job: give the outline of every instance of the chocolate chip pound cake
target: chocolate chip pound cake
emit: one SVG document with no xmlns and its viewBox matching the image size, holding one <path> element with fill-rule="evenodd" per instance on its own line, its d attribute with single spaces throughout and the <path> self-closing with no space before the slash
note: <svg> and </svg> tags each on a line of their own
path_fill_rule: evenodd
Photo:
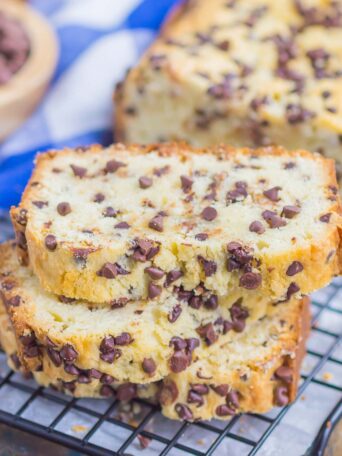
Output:
<svg viewBox="0 0 342 456">
<path fill-rule="evenodd" d="M 304 148 L 322 153 L 337 160 L 340 172 L 342 156 L 342 0 L 231 0 L 189 0 L 179 7 L 166 24 L 161 34 L 136 67 L 129 71 L 125 81 L 119 85 L 116 95 L 115 137 L 117 141 L 149 143 L 168 140 L 183 139 L 196 146 L 205 146 L 221 142 L 237 146 L 282 145 L 289 149 Z"/>
<path fill-rule="evenodd" d="M 9 364 L 13 369 L 32 373 L 38 383 L 46 387 L 51 386 L 76 397 L 114 397 L 119 400 L 130 400 L 136 397 L 158 400 L 162 408 L 163 414 L 173 419 L 188 420 L 209 419 L 213 418 L 227 419 L 239 412 L 266 412 L 274 406 L 283 406 L 295 398 L 301 360 L 304 353 L 309 324 L 308 300 L 299 301 L 293 300 L 274 307 L 271 313 L 248 327 L 248 331 L 234 339 L 221 341 L 215 346 L 210 346 L 198 356 L 187 370 L 168 375 L 157 382 L 139 384 L 129 381 L 121 382 L 109 374 L 94 368 L 82 369 L 78 367 L 79 359 L 72 361 L 71 348 L 59 350 L 48 338 L 43 344 L 34 344 L 32 340 L 19 335 L 17 322 L 10 306 L 0 301 L 0 341 L 9 358 Z M 150 358 L 145 358 L 143 367 L 153 376 L 155 366 Z M 34 366 L 27 357 L 37 357 L 38 363 Z M 180 338 L 177 343 L 180 351 Z M 69 360 L 65 359 L 67 353 Z"/>
<path fill-rule="evenodd" d="M 304 151 L 288 152 L 282 148 L 240 149 L 221 147 L 206 149 L 194 149 L 186 145 L 163 144 L 145 147 L 116 145 L 102 150 L 97 147 L 46 153 L 38 157 L 35 170 L 18 207 L 12 209 L 11 214 L 17 234 L 18 249 L 24 263 L 28 259 L 43 288 L 66 300 L 75 298 L 119 307 L 138 299 L 163 300 L 169 293 L 177 293 L 195 309 L 202 307 L 215 309 L 221 301 L 227 309 L 240 299 L 248 308 L 306 294 L 327 284 L 333 276 L 340 273 L 340 204 L 336 183 L 333 161 Z"/>
</svg>

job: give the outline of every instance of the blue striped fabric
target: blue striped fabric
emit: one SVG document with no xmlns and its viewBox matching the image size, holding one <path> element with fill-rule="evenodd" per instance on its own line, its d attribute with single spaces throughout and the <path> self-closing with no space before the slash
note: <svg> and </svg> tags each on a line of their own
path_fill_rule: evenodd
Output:
<svg viewBox="0 0 342 456">
<path fill-rule="evenodd" d="M 112 142 L 112 106 L 111 97 L 114 86 L 122 78 L 126 71 L 138 58 L 151 41 L 168 11 L 178 0 L 31 0 L 31 4 L 49 19 L 58 36 L 60 48 L 60 56 L 52 83 L 40 106 L 27 122 L 0 146 L 0 209 L 5 210 L 18 202 L 31 171 L 35 153 L 52 148 L 99 143 L 106 145 Z"/>
</svg>

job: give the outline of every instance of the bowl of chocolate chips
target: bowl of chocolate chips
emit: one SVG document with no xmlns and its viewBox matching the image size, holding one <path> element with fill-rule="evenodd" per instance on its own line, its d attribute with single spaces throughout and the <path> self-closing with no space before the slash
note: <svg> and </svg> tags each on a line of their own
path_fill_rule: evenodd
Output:
<svg viewBox="0 0 342 456">
<path fill-rule="evenodd" d="M 0 141 L 2 141 L 25 121 L 40 101 L 47 87 L 55 69 L 58 53 L 57 40 L 53 30 L 44 18 L 33 10 L 27 3 L 19 0 L 0 0 Z"/>
</svg>

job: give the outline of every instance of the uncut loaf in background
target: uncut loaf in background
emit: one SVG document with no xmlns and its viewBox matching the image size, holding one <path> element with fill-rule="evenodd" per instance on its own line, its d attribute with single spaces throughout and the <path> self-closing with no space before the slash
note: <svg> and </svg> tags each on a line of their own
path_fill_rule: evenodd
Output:
<svg viewBox="0 0 342 456">
<path fill-rule="evenodd" d="M 118 88 L 116 95 L 116 141 L 145 143 L 182 139 L 196 146 L 205 146 L 221 142 L 237 146 L 255 146 L 279 144 L 289 149 L 304 148 L 336 159 L 341 173 L 342 153 L 342 2 L 330 0 L 236 0 L 192 0 L 179 7 L 167 22 L 160 35 L 135 68 L 129 71 L 125 80 Z"/>
<path fill-rule="evenodd" d="M 225 147 L 194 149 L 186 145 L 165 144 L 144 147 L 118 145 L 103 149 L 96 147 L 47 153 L 38 156 L 36 166 L 19 206 L 12 209 L 11 213 L 17 236 L 18 248 L 22 261 L 29 263 L 44 289 L 63 296 L 120 306 L 137 299 L 162 297 L 171 292 L 189 291 L 187 298 L 191 306 L 201 307 L 203 293 L 214 295 L 214 308 L 217 302 L 228 308 L 241 298 L 246 306 L 262 306 L 264 302 L 282 301 L 321 288 L 340 272 L 340 206 L 333 161 L 305 151 L 289 152 L 281 148 L 239 149 Z"/>
<path fill-rule="evenodd" d="M 122 376 L 122 368 L 127 369 L 120 362 L 121 357 L 111 362 L 108 357 L 101 365 L 101 341 L 94 351 L 97 335 L 107 340 L 117 329 L 114 325 L 110 329 L 102 322 L 100 309 L 93 309 L 92 316 L 88 316 L 88 328 L 82 328 L 84 320 L 78 306 L 70 306 L 69 314 L 65 303 L 54 313 L 49 307 L 48 298 L 33 296 L 33 281 L 22 279 L 26 272 L 18 271 L 7 274 L 7 268 L 15 269 L 14 261 L 10 260 L 2 247 L 2 258 L 6 257 L 1 269 L 1 280 L 2 300 L 0 304 L 0 341 L 9 358 L 10 367 L 23 372 L 32 372 L 38 383 L 44 386 L 51 386 L 77 397 L 115 397 L 120 400 L 130 400 L 137 396 L 160 401 L 164 415 L 174 419 L 185 419 L 189 420 L 218 418 L 226 419 L 239 412 L 266 412 L 274 405 L 284 405 L 295 398 L 301 361 L 304 354 L 310 319 L 307 297 L 302 300 L 293 299 L 274 307 L 268 316 L 247 324 L 245 331 L 228 336 L 220 335 L 216 341 L 204 348 L 194 347 L 194 358 L 187 369 L 177 372 L 171 371 L 160 378 L 159 360 L 140 363 L 136 359 L 145 355 L 152 346 L 144 347 L 144 353 L 140 353 L 142 342 L 138 335 L 137 344 L 132 341 L 133 347 L 117 346 L 132 368 Z M 185 353 L 187 341 L 179 336 L 173 340 L 174 355 Z M 126 309 L 114 309 L 110 313 L 119 320 Z M 143 371 L 149 376 L 136 376 L 135 371 Z M 144 323 L 143 331 L 147 332 L 151 329 Z M 139 379 L 144 383 L 135 383 L 132 379 Z M 70 315 L 80 320 L 77 324 Z M 169 349 L 165 346 L 165 355 Z"/>
</svg>

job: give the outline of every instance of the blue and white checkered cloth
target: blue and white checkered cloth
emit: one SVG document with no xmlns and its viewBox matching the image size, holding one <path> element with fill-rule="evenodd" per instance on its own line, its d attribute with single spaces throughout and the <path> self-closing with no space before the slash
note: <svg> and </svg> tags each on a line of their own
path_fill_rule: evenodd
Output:
<svg viewBox="0 0 342 456">
<path fill-rule="evenodd" d="M 0 209 L 5 209 L 19 201 L 22 192 L 32 169 L 32 163 L 36 152 L 56 148 L 94 143 L 109 144 L 112 140 L 112 94 L 115 84 L 122 79 L 127 69 L 134 64 L 153 38 L 166 14 L 178 0 L 31 0 L 31 4 L 47 17 L 57 33 L 60 47 L 60 55 L 56 71 L 50 88 L 39 107 L 25 124 L 0 146 Z"/>
</svg>

